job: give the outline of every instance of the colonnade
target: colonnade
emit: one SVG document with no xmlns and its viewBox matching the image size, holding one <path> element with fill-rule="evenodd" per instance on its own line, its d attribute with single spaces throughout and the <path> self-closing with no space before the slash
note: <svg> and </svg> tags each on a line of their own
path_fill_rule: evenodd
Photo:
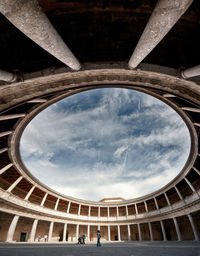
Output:
<svg viewBox="0 0 200 256">
<path fill-rule="evenodd" d="M 135 214 L 133 215 L 138 215 L 140 213 L 138 209 L 138 203 L 132 204 L 133 203 L 119 206 L 111 206 L 113 207 L 107 206 L 99 206 L 93 205 L 95 206 L 88 205 L 84 205 L 82 206 L 88 207 L 88 212 L 86 216 L 91 217 L 91 207 L 93 207 L 97 208 L 97 217 L 111 217 L 110 210 L 110 208 L 116 208 L 116 215 L 112 215 L 116 217 L 124 216 L 128 216 L 132 215 L 129 211 L 128 207 L 130 206 L 134 207 L 134 210 Z M 23 178 L 21 175 L 6 191 L 11 192 Z M 143 204 L 144 208 L 142 212 L 143 213 L 148 213 L 152 211 L 152 209 L 150 210 L 148 205 L 146 201 L 144 201 L 139 204 Z M 184 178 L 188 185 L 191 189 L 193 193 L 198 193 L 198 192 L 193 186 L 187 178 Z M 28 200 L 32 193 L 36 187 L 37 186 L 33 186 L 27 194 L 24 200 Z M 173 205 L 170 201 L 166 193 L 163 193 L 164 196 L 167 204 L 165 205 L 170 207 Z M 44 206 L 45 203 L 47 199 L 48 193 L 47 194 L 46 192 L 41 201 L 40 206 Z M 181 201 L 185 200 L 184 199 L 176 186 L 174 186 L 175 189 L 177 194 Z M 158 210 L 164 207 L 159 207 L 156 197 L 153 198 L 155 205 L 156 210 Z M 77 216 L 82 215 L 81 210 L 82 204 L 78 204 L 76 203 L 78 207 Z M 59 204 L 60 198 L 57 198 L 57 200 L 53 209 L 53 210 L 57 211 L 59 209 L 57 209 Z M 68 205 L 67 208 L 66 213 L 70 214 L 71 201 L 68 201 Z M 1 172 L 6 170 L 13 165 L 9 165 L 0 170 L 0 174 L 2 173 Z M 124 213 L 120 214 L 119 209 L 119 207 L 125 207 Z M 106 214 L 101 215 L 101 208 L 106 209 Z"/>
<path fill-rule="evenodd" d="M 149 203 L 150 198 L 145 200 L 137 203 L 125 203 L 121 202 L 120 206 L 106 206 L 92 205 L 82 204 L 77 202 L 65 201 L 66 205 L 67 204 L 65 212 L 68 214 L 70 213 L 78 215 L 78 216 L 83 215 L 90 217 L 92 216 L 101 217 L 118 217 L 122 216 L 127 217 L 131 215 L 137 215 L 143 213 L 148 213 L 156 210 L 158 211 L 164 207 L 173 207 L 174 202 L 172 202 L 168 195 L 168 191 L 166 191 L 156 197 L 152 197 L 151 207 Z M 196 190 L 196 188 L 188 178 L 184 177 L 183 182 L 184 180 L 189 192 L 189 189 L 193 193 L 199 195 L 198 185 Z M 23 176 L 19 176 L 8 188 L 6 191 L 11 193 L 17 186 L 23 178 Z M 51 195 L 47 192 L 40 191 L 45 194 L 41 197 L 40 196 L 41 202 L 38 204 L 42 207 L 46 207 L 49 208 L 49 205 L 45 206 L 46 201 L 48 201 L 48 196 Z M 175 185 L 170 189 L 174 189 L 174 195 L 180 199 L 175 202 L 181 201 L 184 201 L 185 195 L 183 199 L 183 196 L 176 185 Z M 24 199 L 25 201 L 29 201 L 30 198 L 37 187 L 34 184 L 27 193 Z M 55 203 L 51 202 L 53 206 L 52 207 L 53 210 L 57 211 L 60 204 L 60 197 L 55 198 Z M 0 169 L 0 175 L 4 173 L 14 165 L 11 163 Z M 70 207 L 72 203 L 76 205 L 77 209 L 77 213 L 69 211 L 74 207 Z M 200 177 L 200 173 L 194 166 L 192 170 L 194 172 Z M 91 210 L 92 206 L 96 210 L 96 214 L 91 215 Z M 82 207 L 85 207 L 85 212 L 81 213 Z M 111 214 L 111 208 L 114 208 L 115 212 Z M 129 207 L 132 207 L 132 210 L 130 211 Z M 100 212 L 102 208 L 103 212 Z M 161 199 L 158 197 L 162 197 Z"/>
<path fill-rule="evenodd" d="M 59 224 L 62 225 L 62 242 L 66 242 L 67 235 L 69 231 L 68 229 L 69 225 L 75 226 L 75 231 L 72 235 L 73 239 L 73 242 L 76 242 L 81 232 L 81 226 L 85 227 L 86 232 L 82 232 L 85 233 L 87 242 L 96 241 L 96 233 L 97 229 L 101 230 L 106 228 L 108 234 L 103 233 L 102 238 L 103 240 L 110 241 L 137 240 L 142 241 L 147 239 L 143 237 L 142 230 L 141 226 L 145 224 L 147 228 L 144 232 L 149 233 L 150 241 L 159 240 L 154 237 L 152 224 L 156 222 L 154 221 L 150 221 L 148 222 L 143 222 L 137 223 L 135 222 L 115 224 L 117 223 L 101 223 L 101 226 L 97 223 L 91 223 L 87 224 L 83 222 L 78 223 L 70 222 L 63 222 Z M 17 215 L 14 215 L 8 229 L 6 242 L 13 242 L 14 233 L 15 233 L 18 222 L 21 216 Z M 40 220 L 38 219 L 34 219 L 32 225 L 29 237 L 26 241 L 32 242 L 37 241 L 37 235 L 38 237 L 37 230 L 38 224 Z M 194 237 L 193 241 L 194 240 L 199 241 L 198 233 L 193 218 L 191 214 L 186 214 L 189 221 L 191 228 L 193 234 L 190 235 Z M 176 240 L 181 241 L 183 240 L 177 217 L 174 217 L 169 220 L 173 220 L 177 238 Z M 164 220 L 156 221 L 160 225 L 161 235 L 160 233 L 161 240 L 166 241 L 168 240 L 165 227 Z M 53 232 L 54 228 L 54 224 L 59 223 L 52 221 L 47 222 L 48 230 L 48 242 L 53 242 L 52 237 Z M 91 233 L 93 233 L 93 237 L 91 240 Z M 133 231 L 132 226 L 136 226 Z M 122 231 L 122 227 L 125 234 L 125 236 Z M 57 234 L 58 237 L 61 234 Z M 137 237 L 135 239 L 132 237 Z"/>
</svg>

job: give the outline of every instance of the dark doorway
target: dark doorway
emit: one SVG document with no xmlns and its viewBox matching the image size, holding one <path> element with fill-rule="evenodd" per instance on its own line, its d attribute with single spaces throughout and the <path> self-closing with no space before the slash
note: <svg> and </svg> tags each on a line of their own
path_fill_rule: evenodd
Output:
<svg viewBox="0 0 200 256">
<path fill-rule="evenodd" d="M 63 231 L 62 229 L 59 233 L 59 238 L 60 236 L 59 241 L 63 241 Z M 66 231 L 66 241 L 68 241 L 68 231 Z"/>
<path fill-rule="evenodd" d="M 63 241 L 63 231 L 62 229 L 59 233 L 59 241 Z"/>
<path fill-rule="evenodd" d="M 27 232 L 21 232 L 20 238 L 20 242 L 25 242 L 26 240 Z"/>
<path fill-rule="evenodd" d="M 116 235 L 115 234 L 114 240 L 117 241 L 118 240 L 118 236 Z"/>
</svg>

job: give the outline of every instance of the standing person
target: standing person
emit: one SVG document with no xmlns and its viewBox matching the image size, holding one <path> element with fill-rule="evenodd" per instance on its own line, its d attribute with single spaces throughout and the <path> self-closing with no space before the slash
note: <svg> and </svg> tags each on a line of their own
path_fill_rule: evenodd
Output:
<svg viewBox="0 0 200 256">
<path fill-rule="evenodd" d="M 84 233 L 83 234 L 82 236 L 83 244 L 85 244 L 85 239 L 86 237 Z"/>
<path fill-rule="evenodd" d="M 78 244 L 82 244 L 81 238 L 82 238 L 79 234 L 78 240 Z"/>
<path fill-rule="evenodd" d="M 97 246 L 101 246 L 100 240 L 101 236 L 100 232 L 101 231 L 97 230 Z"/>
<path fill-rule="evenodd" d="M 47 235 L 45 233 L 44 237 L 44 241 L 47 242 Z"/>
<path fill-rule="evenodd" d="M 41 238 L 39 234 L 38 238 L 38 242 L 40 242 Z"/>
</svg>

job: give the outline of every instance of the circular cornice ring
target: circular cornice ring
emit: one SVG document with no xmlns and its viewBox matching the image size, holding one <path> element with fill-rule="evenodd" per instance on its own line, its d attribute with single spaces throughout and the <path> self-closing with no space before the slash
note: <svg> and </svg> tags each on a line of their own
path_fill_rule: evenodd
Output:
<svg viewBox="0 0 200 256">
<path fill-rule="evenodd" d="M 169 93 L 177 97 L 181 97 L 195 105 L 199 103 L 200 95 L 200 91 L 198 85 L 193 82 L 185 80 L 169 75 L 141 70 L 130 70 L 123 68 L 114 68 L 111 64 L 110 68 L 96 67 L 92 70 L 92 66 L 80 72 L 69 72 L 58 74 L 53 74 L 48 76 L 31 79 L 21 83 L 13 84 L 15 85 L 4 86 L 1 96 L 3 102 L 0 106 L 0 109 L 11 108 L 18 104 L 22 104 L 32 99 L 40 97 L 49 96 L 49 100 L 45 103 L 40 104 L 34 108 L 27 114 L 25 118 L 19 120 L 16 125 L 14 130 L 10 138 L 9 153 L 11 159 L 18 170 L 24 176 L 32 183 L 49 192 L 59 197 L 62 197 L 79 203 L 105 205 L 106 203 L 93 202 L 69 197 L 60 194 L 50 189 L 41 183 L 36 179 L 27 171 L 22 162 L 19 153 L 19 140 L 24 129 L 31 119 L 46 107 L 63 98 L 82 91 L 92 89 L 103 87 L 117 87 L 135 89 L 149 94 L 162 100 L 176 110 L 186 123 L 191 135 L 191 149 L 189 158 L 183 169 L 174 180 L 162 188 L 148 195 L 139 198 L 126 201 L 120 204 L 138 202 L 148 199 L 162 193 L 177 182 L 186 175 L 193 165 L 198 153 L 198 139 L 194 125 L 186 113 L 169 99 L 164 97 L 164 94 Z"/>
</svg>

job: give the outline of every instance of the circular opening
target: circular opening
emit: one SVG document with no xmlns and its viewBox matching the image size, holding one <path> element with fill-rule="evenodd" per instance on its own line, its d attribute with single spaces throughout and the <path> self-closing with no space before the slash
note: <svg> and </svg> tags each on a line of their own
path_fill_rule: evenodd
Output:
<svg viewBox="0 0 200 256">
<path fill-rule="evenodd" d="M 103 88 L 82 92 L 66 98 L 53 104 L 35 117 L 28 125 L 24 131 L 20 143 L 20 150 L 23 161 L 32 174 L 49 187 L 68 196 L 98 201 L 103 198 L 118 197 L 129 199 L 145 195 L 162 187 L 174 178 L 182 169 L 185 164 L 190 152 L 190 136 L 186 125 L 180 116 L 171 107 L 154 97 L 134 90 L 115 88 Z"/>
</svg>

